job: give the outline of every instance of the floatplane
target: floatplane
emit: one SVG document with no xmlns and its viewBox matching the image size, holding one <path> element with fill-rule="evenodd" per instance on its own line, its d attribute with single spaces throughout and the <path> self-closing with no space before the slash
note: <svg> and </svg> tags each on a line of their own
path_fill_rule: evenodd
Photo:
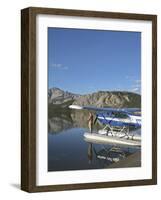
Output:
<svg viewBox="0 0 161 200">
<path fill-rule="evenodd" d="M 94 111 L 96 117 L 94 121 L 94 125 L 97 121 L 104 126 L 104 128 L 92 133 L 86 132 L 84 134 L 85 140 L 89 142 L 94 142 L 106 144 L 111 144 L 125 146 L 136 147 L 140 147 L 141 145 L 141 109 L 137 108 L 101 108 L 90 106 L 69 105 L 70 110 L 71 109 L 82 110 Z M 130 130 L 132 126 L 133 131 L 130 131 Z"/>
</svg>

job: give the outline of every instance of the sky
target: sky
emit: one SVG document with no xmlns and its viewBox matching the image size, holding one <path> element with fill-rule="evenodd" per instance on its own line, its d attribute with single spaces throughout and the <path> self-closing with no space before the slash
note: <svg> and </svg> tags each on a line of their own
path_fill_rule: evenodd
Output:
<svg viewBox="0 0 161 200">
<path fill-rule="evenodd" d="M 100 30 L 77 29 L 65 28 L 48 28 L 48 88 L 56 87 L 71 92 L 79 94 L 86 94 L 98 91 L 129 91 L 137 93 L 140 93 L 141 79 L 141 33 L 137 32 L 114 31 Z"/>
</svg>

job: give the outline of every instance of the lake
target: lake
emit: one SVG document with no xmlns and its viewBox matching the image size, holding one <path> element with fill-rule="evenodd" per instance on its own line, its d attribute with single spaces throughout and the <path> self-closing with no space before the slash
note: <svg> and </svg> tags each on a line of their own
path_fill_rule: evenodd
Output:
<svg viewBox="0 0 161 200">
<path fill-rule="evenodd" d="M 101 169 L 110 167 L 113 163 L 117 163 L 136 152 L 141 150 L 138 148 L 120 147 L 111 145 L 99 144 L 90 143 L 85 141 L 84 136 L 84 132 L 89 132 L 87 125 L 88 113 L 84 111 L 66 111 L 68 112 L 57 113 L 50 115 L 48 122 L 48 171 L 63 171 L 70 170 Z M 94 131 L 97 132 L 97 130 L 101 128 L 98 123 L 95 127 Z"/>
</svg>

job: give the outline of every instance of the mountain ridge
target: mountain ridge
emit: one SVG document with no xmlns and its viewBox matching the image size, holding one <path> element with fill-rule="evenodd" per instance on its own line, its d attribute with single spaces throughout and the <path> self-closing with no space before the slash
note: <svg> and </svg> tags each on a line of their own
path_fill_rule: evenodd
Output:
<svg viewBox="0 0 161 200">
<path fill-rule="evenodd" d="M 57 106 L 60 108 L 66 108 L 71 104 L 73 104 L 83 106 L 92 105 L 90 106 L 105 107 L 113 107 L 117 108 L 126 107 L 136 107 L 140 108 L 141 106 L 141 96 L 142 95 L 131 92 L 123 91 L 99 91 L 88 94 L 84 94 L 84 95 L 77 94 L 67 91 L 65 91 L 59 88 L 54 87 L 48 90 L 48 103 L 51 105 Z"/>
</svg>

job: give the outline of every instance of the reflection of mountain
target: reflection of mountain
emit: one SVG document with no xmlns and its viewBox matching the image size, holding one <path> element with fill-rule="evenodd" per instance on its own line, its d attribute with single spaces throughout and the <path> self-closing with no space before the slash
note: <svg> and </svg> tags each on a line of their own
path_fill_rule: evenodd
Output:
<svg viewBox="0 0 161 200">
<path fill-rule="evenodd" d="M 83 95 L 74 94 L 67 91 L 64 91 L 58 88 L 53 88 L 48 90 L 48 100 L 49 104 L 57 106 L 60 106 L 64 108 L 69 107 L 67 106 L 71 104 L 82 105 L 91 105 L 99 107 L 141 107 L 141 96 L 138 94 L 130 92 L 114 91 L 100 91 L 89 94 Z"/>
<path fill-rule="evenodd" d="M 52 133 L 57 133 L 62 131 L 68 129 L 75 127 L 78 127 L 87 128 L 87 126 L 88 112 L 84 111 L 72 111 L 70 112 L 65 112 L 64 114 L 60 113 L 58 113 L 54 114 L 51 118 L 48 119 L 49 132 Z"/>
<path fill-rule="evenodd" d="M 73 127 L 73 124 L 70 118 L 63 118 L 63 116 L 61 115 L 59 116 L 53 116 L 52 118 L 48 119 L 48 124 L 49 130 L 47 130 L 51 133 L 58 133 L 64 130 L 69 129 Z"/>
<path fill-rule="evenodd" d="M 82 127 L 87 128 L 87 123 L 88 125 L 87 121 L 89 114 L 89 112 L 87 111 L 81 111 L 81 113 L 79 109 L 77 112 L 77 110 L 73 112 L 71 112 L 71 117 L 73 121 L 73 123 L 74 123 L 76 127 Z"/>
</svg>

